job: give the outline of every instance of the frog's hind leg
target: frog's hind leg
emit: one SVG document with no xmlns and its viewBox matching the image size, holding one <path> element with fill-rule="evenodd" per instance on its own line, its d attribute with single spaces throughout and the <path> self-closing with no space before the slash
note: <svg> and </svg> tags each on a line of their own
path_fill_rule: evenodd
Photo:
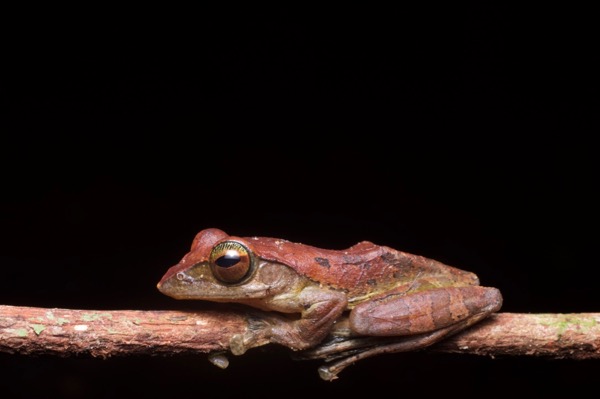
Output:
<svg viewBox="0 0 600 399">
<path fill-rule="evenodd" d="M 326 364 L 318 370 L 324 380 L 333 380 L 343 369 L 359 360 L 380 354 L 411 351 L 421 349 L 433 344 L 448 336 L 475 324 L 500 308 L 502 301 L 499 291 L 494 288 L 475 286 L 468 287 L 453 287 L 441 290 L 429 290 L 424 292 L 406 295 L 388 295 L 381 298 L 355 307 L 351 313 L 349 319 L 338 322 L 330 335 L 330 340 L 302 353 L 296 358 L 313 359 L 325 359 Z"/>
<path fill-rule="evenodd" d="M 414 335 L 440 330 L 481 314 L 489 314 L 499 309 L 502 302 L 501 294 L 496 288 L 479 286 L 463 286 L 461 287 L 446 287 L 426 290 L 407 294 L 401 293 L 390 293 L 359 304 L 351 311 L 349 319 L 351 330 L 358 335 L 365 336 L 388 336 L 392 337 Z"/>
<path fill-rule="evenodd" d="M 325 358 L 326 364 L 319 367 L 318 371 L 321 378 L 328 381 L 336 379 L 338 374 L 347 367 L 360 360 L 381 354 L 411 351 L 427 347 L 439 341 L 468 327 L 486 317 L 490 313 L 483 313 L 442 329 L 418 335 L 401 337 L 370 337 L 349 339 L 341 342 L 328 344 L 314 348 L 304 355 L 304 358 Z"/>
</svg>

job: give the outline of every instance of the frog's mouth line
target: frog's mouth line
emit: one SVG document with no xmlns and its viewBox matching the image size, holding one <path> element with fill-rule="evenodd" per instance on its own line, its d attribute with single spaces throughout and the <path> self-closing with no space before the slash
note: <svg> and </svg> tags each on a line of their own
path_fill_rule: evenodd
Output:
<svg viewBox="0 0 600 399">
<path fill-rule="evenodd" d="M 201 279 L 194 279 L 188 276 L 186 280 L 168 280 L 157 285 L 158 290 L 164 294 L 177 299 L 201 300 L 220 301 L 239 301 L 245 299 L 257 299 L 267 297 L 271 291 L 271 287 L 265 284 L 260 284 L 233 286 Z M 198 290 L 202 294 L 196 294 L 189 288 L 196 284 L 203 288 Z"/>
<path fill-rule="evenodd" d="M 221 299 L 226 300 L 234 300 L 237 302 L 243 302 L 244 299 L 252 299 L 263 298 L 267 296 L 269 292 L 268 288 L 262 289 L 256 289 L 252 290 L 244 289 L 243 294 L 241 294 L 238 292 L 229 292 L 230 286 L 227 291 L 212 293 L 205 293 L 200 297 L 196 297 L 192 295 L 186 298 L 193 299 L 204 299 L 208 300 L 217 301 Z"/>
</svg>

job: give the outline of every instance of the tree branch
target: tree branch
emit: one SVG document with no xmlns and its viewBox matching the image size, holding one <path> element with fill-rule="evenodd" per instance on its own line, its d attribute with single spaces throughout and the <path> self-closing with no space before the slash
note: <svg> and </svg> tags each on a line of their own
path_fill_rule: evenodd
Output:
<svg viewBox="0 0 600 399">
<path fill-rule="evenodd" d="M 250 313 L 217 310 L 189 311 L 136 311 L 132 310 L 104 311 L 5 306 L 0 306 L 0 352 L 24 354 L 48 354 L 62 356 L 80 354 L 102 357 L 137 354 L 147 355 L 225 351 L 229 349 L 229 342 L 234 335 L 244 333 L 253 321 Z M 600 313 L 536 314 L 499 313 L 431 347 L 430 351 L 453 353 L 464 353 L 493 356 L 508 355 L 541 356 L 577 359 L 600 358 Z M 266 345 L 268 341 L 262 341 L 257 345 Z"/>
<path fill-rule="evenodd" d="M 600 313 L 534 314 L 504 313 L 497 313 L 470 328 L 431 347 L 431 351 L 451 353 L 466 353 L 492 356 L 535 356 L 559 359 L 600 359 Z"/>
</svg>

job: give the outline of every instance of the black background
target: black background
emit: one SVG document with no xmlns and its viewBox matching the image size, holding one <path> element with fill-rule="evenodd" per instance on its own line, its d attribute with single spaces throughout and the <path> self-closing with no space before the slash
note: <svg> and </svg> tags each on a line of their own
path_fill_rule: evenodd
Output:
<svg viewBox="0 0 600 399">
<path fill-rule="evenodd" d="M 69 11 L 7 13 L 3 41 L 0 227 L 1 304 L 86 309 L 177 309 L 189 306 L 159 294 L 155 287 L 162 274 L 185 254 L 197 230 L 217 226 L 233 235 L 278 237 L 326 248 L 343 249 L 363 239 L 433 258 L 479 274 L 482 284 L 501 288 L 506 312 L 598 312 L 596 233 L 598 222 L 596 123 L 598 112 L 598 56 L 590 10 L 530 9 L 490 6 L 399 8 L 344 6 L 340 8 L 242 8 L 123 11 Z M 319 363 L 291 361 L 285 348 L 269 347 L 231 358 L 231 366 L 224 372 L 198 357 L 58 358 L 0 354 L 2 397 L 165 397 L 261 395 L 295 397 L 363 394 L 438 395 L 535 397 L 594 388 L 600 368 L 598 362 L 520 358 L 487 358 L 420 353 L 390 355 L 358 362 L 333 383 L 322 382 L 315 371 Z"/>
</svg>

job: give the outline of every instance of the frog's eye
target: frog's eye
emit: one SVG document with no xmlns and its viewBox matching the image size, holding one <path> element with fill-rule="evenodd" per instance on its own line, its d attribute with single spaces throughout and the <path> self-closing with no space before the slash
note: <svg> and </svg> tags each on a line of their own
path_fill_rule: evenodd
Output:
<svg viewBox="0 0 600 399">
<path fill-rule="evenodd" d="M 249 250 L 242 244 L 236 241 L 225 241 L 214 246 L 210 254 L 209 261 L 210 267 L 214 276 L 219 280 L 225 283 L 232 284 L 239 283 L 252 273 L 253 265 L 253 259 Z"/>
</svg>

